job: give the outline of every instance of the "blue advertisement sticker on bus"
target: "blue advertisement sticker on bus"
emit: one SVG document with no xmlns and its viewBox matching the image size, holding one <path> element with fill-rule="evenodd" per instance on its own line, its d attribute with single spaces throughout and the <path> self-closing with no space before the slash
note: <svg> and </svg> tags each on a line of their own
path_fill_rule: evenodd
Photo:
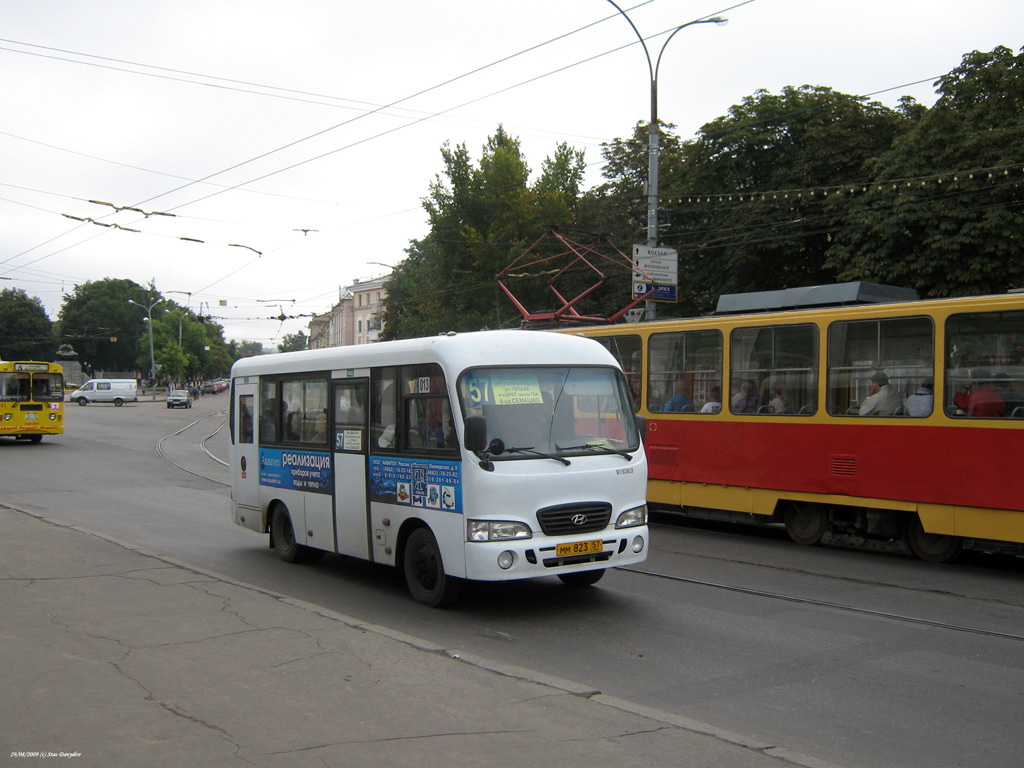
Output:
<svg viewBox="0 0 1024 768">
<path fill-rule="evenodd" d="M 462 514 L 461 488 L 461 463 L 456 461 L 445 461 L 385 456 L 370 456 L 370 496 L 372 501 L 405 505 Z"/>
<path fill-rule="evenodd" d="M 283 449 L 261 448 L 259 482 L 263 485 L 292 490 L 328 494 L 332 493 L 332 466 L 330 453 L 302 451 Z"/>
</svg>

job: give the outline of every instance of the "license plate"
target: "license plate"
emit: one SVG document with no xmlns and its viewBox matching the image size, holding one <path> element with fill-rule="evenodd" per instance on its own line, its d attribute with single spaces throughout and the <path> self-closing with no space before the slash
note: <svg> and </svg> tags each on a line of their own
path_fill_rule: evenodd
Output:
<svg viewBox="0 0 1024 768">
<path fill-rule="evenodd" d="M 596 553 L 603 551 L 603 540 L 589 540 L 562 544 L 558 544 L 556 548 L 556 556 L 563 557 Z"/>
</svg>

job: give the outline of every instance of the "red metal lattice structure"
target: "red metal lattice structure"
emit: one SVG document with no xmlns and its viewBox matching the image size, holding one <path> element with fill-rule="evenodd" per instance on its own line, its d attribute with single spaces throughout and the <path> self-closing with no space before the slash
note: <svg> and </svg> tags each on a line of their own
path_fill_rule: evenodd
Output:
<svg viewBox="0 0 1024 768">
<path fill-rule="evenodd" d="M 626 270 L 631 276 L 635 272 L 652 282 L 647 274 L 604 236 L 587 233 L 595 236 L 595 243 L 586 245 L 569 240 L 562 232 L 563 228 L 553 227 L 497 275 L 499 285 L 523 316 L 523 326 L 527 328 L 591 324 L 613 324 L 645 299 L 648 294 L 641 295 L 613 314 L 606 317 L 580 313 L 580 304 L 607 282 L 607 275 L 596 265 L 603 264 Z M 547 288 L 560 304 L 554 308 L 531 312 L 509 287 L 509 283 L 548 276 Z M 559 287 L 558 282 L 567 282 L 570 274 L 577 278 L 592 272 L 593 282 L 576 291 L 572 297 L 564 295 L 569 291 Z M 547 243 L 554 243 L 554 252 L 542 256 L 538 251 Z M 544 266 L 551 267 L 537 273 L 529 271 Z"/>
</svg>

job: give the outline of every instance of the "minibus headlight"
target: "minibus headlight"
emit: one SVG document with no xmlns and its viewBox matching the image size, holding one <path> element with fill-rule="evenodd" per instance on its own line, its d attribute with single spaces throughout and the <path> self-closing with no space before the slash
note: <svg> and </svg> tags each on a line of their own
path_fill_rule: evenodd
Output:
<svg viewBox="0 0 1024 768">
<path fill-rule="evenodd" d="M 498 521 L 476 520 L 470 519 L 468 523 L 467 536 L 469 541 L 500 541 L 532 538 L 532 533 L 529 527 L 522 523 L 509 521 Z"/>
<path fill-rule="evenodd" d="M 615 525 L 616 529 L 635 527 L 647 524 L 647 505 L 642 505 L 625 511 L 620 514 L 617 519 Z"/>
</svg>

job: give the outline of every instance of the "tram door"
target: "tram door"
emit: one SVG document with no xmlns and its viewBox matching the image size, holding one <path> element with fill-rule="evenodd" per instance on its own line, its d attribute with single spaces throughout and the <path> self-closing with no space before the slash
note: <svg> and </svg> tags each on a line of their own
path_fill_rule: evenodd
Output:
<svg viewBox="0 0 1024 768">
<path fill-rule="evenodd" d="M 369 511 L 367 497 L 368 445 L 368 378 L 353 379 L 335 380 L 333 392 L 335 491 L 334 495 L 337 551 L 342 554 L 365 559 L 370 559 L 369 535 Z"/>
</svg>

